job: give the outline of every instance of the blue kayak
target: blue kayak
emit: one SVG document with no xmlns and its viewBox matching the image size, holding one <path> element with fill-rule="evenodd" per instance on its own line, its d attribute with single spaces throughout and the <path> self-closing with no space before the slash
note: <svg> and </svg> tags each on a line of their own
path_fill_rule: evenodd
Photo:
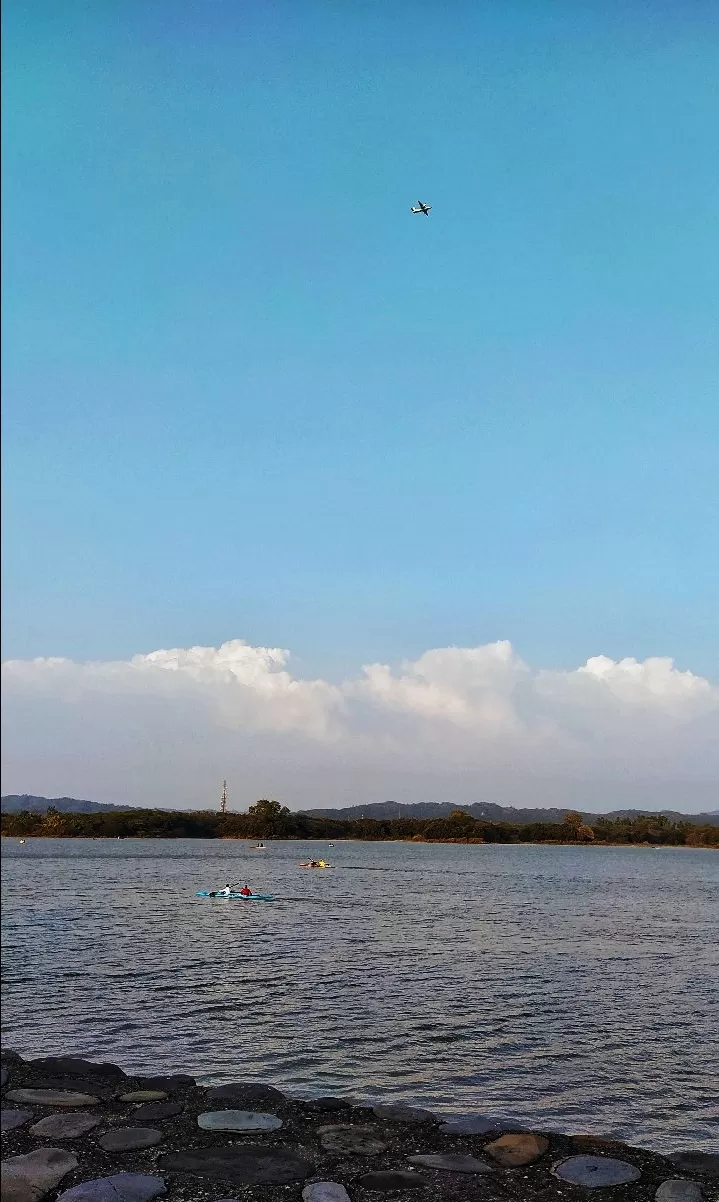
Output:
<svg viewBox="0 0 719 1202">
<path fill-rule="evenodd" d="M 219 897 L 231 899 L 237 899 L 246 901 L 257 900 L 269 901 L 275 899 L 273 895 L 266 895 L 255 893 L 248 895 L 237 892 L 228 894 L 221 891 L 198 891 L 196 895 L 199 897 L 210 897 L 215 898 Z"/>
</svg>

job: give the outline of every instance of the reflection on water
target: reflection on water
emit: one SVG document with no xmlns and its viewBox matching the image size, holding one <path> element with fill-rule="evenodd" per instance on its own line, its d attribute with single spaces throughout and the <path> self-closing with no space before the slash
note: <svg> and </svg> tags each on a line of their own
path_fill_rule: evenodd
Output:
<svg viewBox="0 0 719 1202">
<path fill-rule="evenodd" d="M 325 843 L 272 843 L 261 856 L 244 843 L 182 840 L 47 840 L 3 841 L 3 1042 L 28 1056 L 65 1052 L 113 1059 L 129 1071 L 190 1071 L 207 1084 L 250 1076 L 263 1078 L 299 1095 L 327 1093 L 412 1100 L 441 1112 L 478 1110 L 565 1131 L 597 1131 L 661 1150 L 708 1145 L 717 1139 L 719 856 L 708 851 L 596 848 L 337 843 L 330 853 L 335 871 L 301 871 L 297 861 L 329 854 Z M 245 876 L 256 890 L 276 893 L 279 901 L 267 904 L 198 899 L 194 892 Z"/>
</svg>

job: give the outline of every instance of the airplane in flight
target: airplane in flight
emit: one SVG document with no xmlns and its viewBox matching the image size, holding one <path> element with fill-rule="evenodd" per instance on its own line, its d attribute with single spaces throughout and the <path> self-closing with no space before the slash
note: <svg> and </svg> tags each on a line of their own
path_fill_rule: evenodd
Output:
<svg viewBox="0 0 719 1202">
<path fill-rule="evenodd" d="M 423 214 L 428 216 L 432 207 L 432 204 L 427 204 L 419 200 L 417 206 L 413 206 L 411 209 L 411 214 Z"/>
</svg>

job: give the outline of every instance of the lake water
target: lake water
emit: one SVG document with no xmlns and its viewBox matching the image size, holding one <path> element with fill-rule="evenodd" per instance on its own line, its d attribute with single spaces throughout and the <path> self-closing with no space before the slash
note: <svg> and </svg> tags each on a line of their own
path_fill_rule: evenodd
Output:
<svg viewBox="0 0 719 1202">
<path fill-rule="evenodd" d="M 107 1058 L 134 1072 L 187 1071 L 206 1084 L 258 1077 L 300 1096 L 335 1093 L 359 1099 L 408 1099 L 443 1113 L 480 1111 L 554 1130 L 603 1133 L 662 1151 L 719 1145 L 719 854 L 704 850 L 343 843 L 272 843 L 266 852 L 251 852 L 246 843 L 190 840 L 4 840 L 3 845 L 3 1043 L 28 1056 L 68 1052 Z M 240 879 L 279 898 L 275 903 L 198 899 L 194 892 Z M 325 855 L 336 867 L 332 872 L 301 871 L 298 860 Z"/>
</svg>

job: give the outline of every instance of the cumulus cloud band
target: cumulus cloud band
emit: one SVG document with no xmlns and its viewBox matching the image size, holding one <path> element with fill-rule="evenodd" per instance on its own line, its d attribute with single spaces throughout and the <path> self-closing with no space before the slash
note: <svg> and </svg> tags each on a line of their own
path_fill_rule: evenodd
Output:
<svg viewBox="0 0 719 1202">
<path fill-rule="evenodd" d="M 470 648 L 436 648 L 400 665 L 370 664 L 355 678 L 340 683 L 294 678 L 289 669 L 289 652 L 278 648 L 252 647 L 239 638 L 214 647 L 158 650 L 123 661 L 80 662 L 59 658 L 7 661 L 3 666 L 4 709 L 37 701 L 57 712 L 70 708 L 77 716 L 111 698 L 117 738 L 122 742 L 128 704 L 141 699 L 145 716 L 161 710 L 164 731 L 171 727 L 173 711 L 194 715 L 202 728 L 222 732 L 225 741 L 269 733 L 275 737 L 273 755 L 298 751 L 321 764 L 324 756 L 374 770 L 390 763 L 396 768 L 428 765 L 441 774 L 460 768 L 501 773 L 503 765 L 521 765 L 526 774 L 612 772 L 624 776 L 713 776 L 719 772 L 719 689 L 706 679 L 676 667 L 670 658 L 612 660 L 599 654 L 571 671 L 529 667 L 506 640 Z"/>
</svg>

